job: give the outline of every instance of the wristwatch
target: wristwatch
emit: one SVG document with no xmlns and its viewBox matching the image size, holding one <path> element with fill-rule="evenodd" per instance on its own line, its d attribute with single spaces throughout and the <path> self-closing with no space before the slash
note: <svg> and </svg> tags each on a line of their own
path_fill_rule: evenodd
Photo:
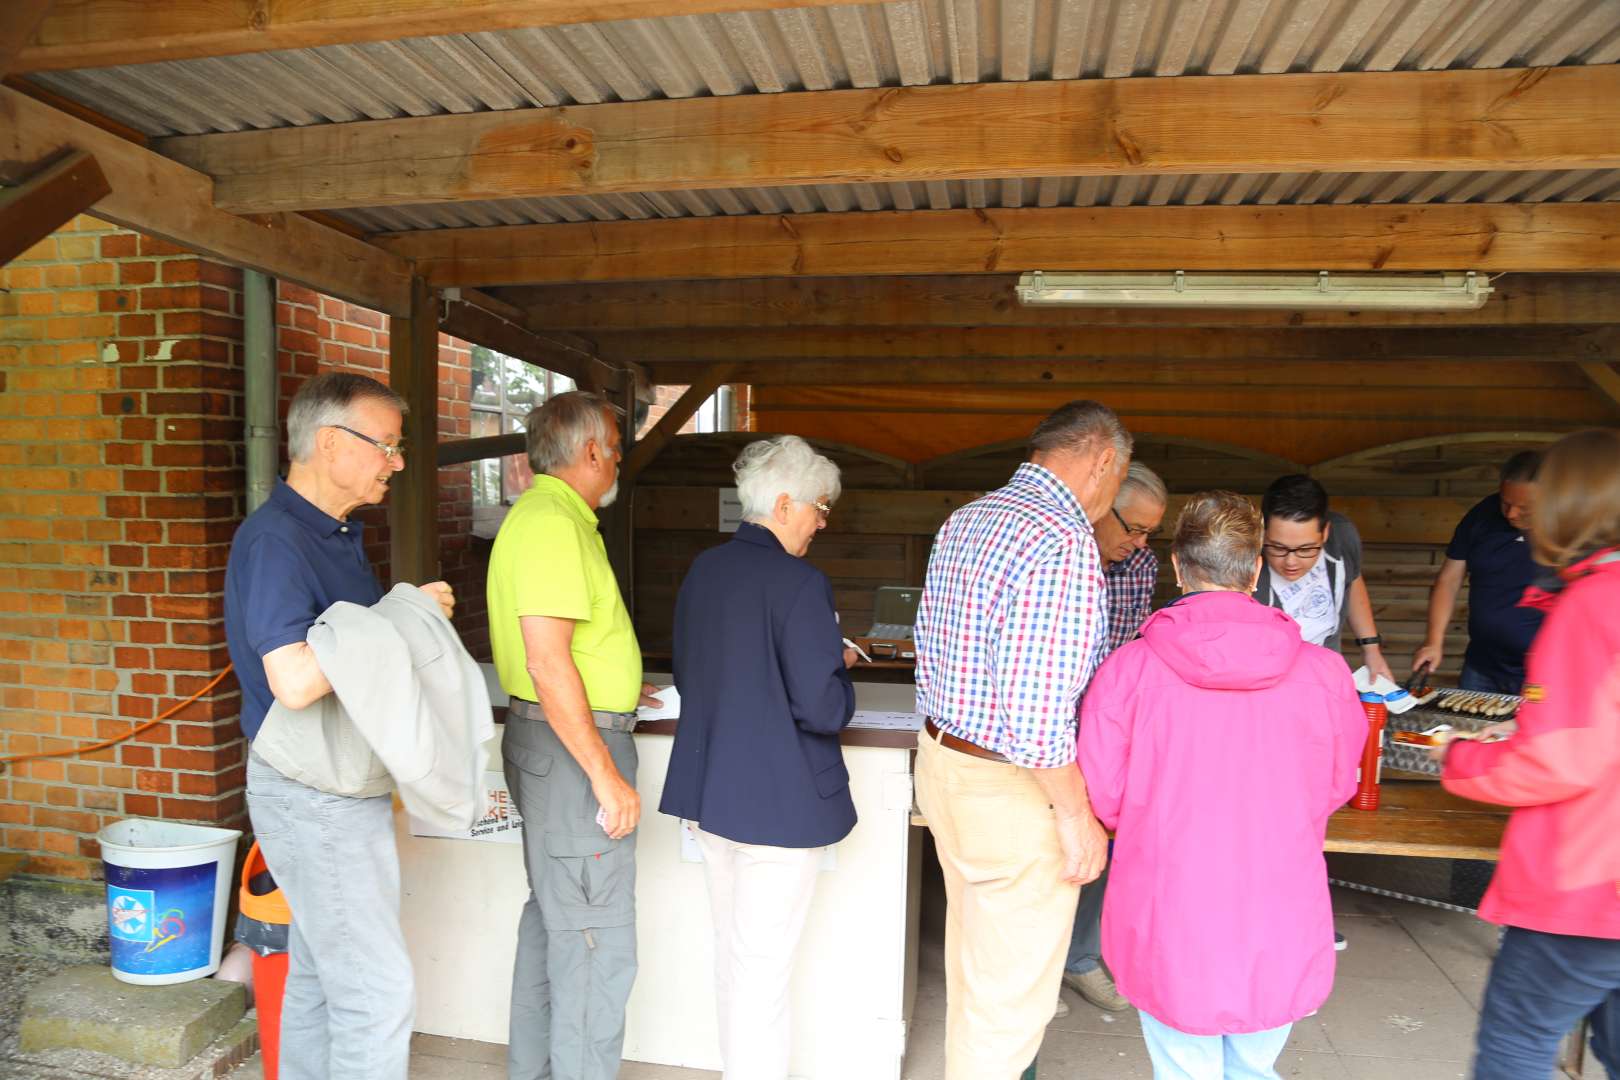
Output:
<svg viewBox="0 0 1620 1080">
<path fill-rule="evenodd" d="M 1382 641 L 1381 634 L 1368 637 L 1354 639 L 1354 643 L 1358 646 L 1381 645 Z"/>
</svg>

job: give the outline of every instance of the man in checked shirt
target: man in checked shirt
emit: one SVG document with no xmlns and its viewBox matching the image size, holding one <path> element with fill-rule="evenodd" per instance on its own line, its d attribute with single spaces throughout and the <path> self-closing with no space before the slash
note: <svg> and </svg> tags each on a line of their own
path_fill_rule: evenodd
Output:
<svg viewBox="0 0 1620 1080">
<path fill-rule="evenodd" d="M 1106 836 L 1091 811 L 1076 759 L 1077 703 L 1106 649 L 1107 617 L 1102 561 L 1090 521 L 1108 513 L 1126 473 L 1132 440 L 1110 408 L 1092 400 L 1064 404 L 1039 424 L 1029 440 L 1030 456 L 1005 486 L 954 512 L 941 528 L 933 547 L 915 627 L 918 710 L 926 718 L 915 765 L 917 800 L 933 834 L 947 889 L 946 975 L 947 979 L 946 1080 L 1015 1080 L 1032 1064 L 1052 1012 L 1080 886 L 1098 877 L 1106 860 Z"/>
<path fill-rule="evenodd" d="M 1168 495 L 1164 482 L 1146 465 L 1133 460 L 1111 508 L 1092 523 L 1103 563 L 1109 623 L 1103 657 L 1135 638 L 1151 609 L 1160 563 L 1148 543 L 1166 514 Z M 1106 866 L 1101 875 L 1081 893 L 1061 981 L 1092 1005 L 1111 1012 L 1127 1011 L 1130 1003 L 1118 992 L 1108 971 L 1101 964 L 1101 912 L 1108 872 Z M 1055 1015 L 1066 1016 L 1070 1006 L 1059 998 Z"/>
</svg>

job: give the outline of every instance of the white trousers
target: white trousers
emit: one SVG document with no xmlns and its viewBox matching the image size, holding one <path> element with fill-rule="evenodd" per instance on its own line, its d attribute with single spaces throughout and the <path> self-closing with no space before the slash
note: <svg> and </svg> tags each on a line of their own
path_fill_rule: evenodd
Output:
<svg viewBox="0 0 1620 1080">
<path fill-rule="evenodd" d="M 824 848 L 787 848 L 737 843 L 705 832 L 692 823 L 691 827 L 702 852 L 714 926 L 715 986 L 724 1080 L 787 1080 L 790 1039 L 790 989 L 795 952 L 809 911 Z"/>
</svg>

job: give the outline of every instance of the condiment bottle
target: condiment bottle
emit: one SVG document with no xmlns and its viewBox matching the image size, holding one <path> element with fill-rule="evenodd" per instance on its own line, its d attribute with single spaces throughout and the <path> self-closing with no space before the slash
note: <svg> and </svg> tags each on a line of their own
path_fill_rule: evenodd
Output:
<svg viewBox="0 0 1620 1080">
<path fill-rule="evenodd" d="M 1375 692 L 1359 694 L 1368 723 L 1368 734 L 1358 771 L 1357 790 L 1349 805 L 1356 809 L 1372 811 L 1379 807 L 1381 770 L 1383 755 L 1383 730 L 1388 717 L 1383 695 Z"/>
</svg>

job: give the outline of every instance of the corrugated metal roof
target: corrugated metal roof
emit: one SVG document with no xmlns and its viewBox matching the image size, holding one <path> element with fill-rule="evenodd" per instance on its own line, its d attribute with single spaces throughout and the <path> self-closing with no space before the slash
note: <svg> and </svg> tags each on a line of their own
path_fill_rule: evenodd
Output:
<svg viewBox="0 0 1620 1080">
<path fill-rule="evenodd" d="M 883 4 L 685 16 L 436 37 L 31 75 L 33 81 L 151 135 L 191 134 L 381 118 L 617 101 L 952 82 L 1303 71 L 1475 68 L 1616 62 L 1620 57 L 1620 4 L 1613 0 L 903 0 Z"/>
<path fill-rule="evenodd" d="M 1172 75 L 1525 66 L 1620 62 L 1620 3 L 1615 0 L 903 0 L 883 4 L 685 16 L 436 37 L 32 75 L 34 82 L 152 136 L 584 103 L 936 83 Z M 1592 172 L 1146 176 L 951 181 L 639 193 L 344 211 L 343 216 L 367 228 L 388 229 L 760 213 L 1012 206 L 1315 202 L 1568 200 L 1615 199 L 1618 173 Z"/>
<path fill-rule="evenodd" d="M 942 181 L 902 184 L 870 184 L 678 191 L 414 205 L 332 211 L 366 231 L 391 232 L 421 229 L 756 214 L 1001 207 L 1194 205 L 1425 202 L 1539 202 L 1620 201 L 1620 170 L 1568 170 L 1535 172 L 1179 175 Z"/>
</svg>

